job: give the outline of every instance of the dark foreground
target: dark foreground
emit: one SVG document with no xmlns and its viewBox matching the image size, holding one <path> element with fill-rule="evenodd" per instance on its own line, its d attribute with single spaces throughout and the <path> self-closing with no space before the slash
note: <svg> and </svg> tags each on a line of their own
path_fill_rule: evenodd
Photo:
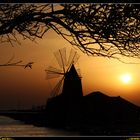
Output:
<svg viewBox="0 0 140 140">
<path fill-rule="evenodd" d="M 10 111 L 12 112 L 1 112 L 0 115 L 7 116 L 12 118 L 16 120 L 19 120 L 25 123 L 26 124 L 33 124 L 34 126 L 43 127 L 47 127 L 69 131 L 78 132 L 77 134 L 80 136 L 136 136 L 134 135 L 139 136 L 140 134 L 140 129 L 139 131 L 140 125 L 140 124 L 109 124 L 103 123 L 91 125 L 89 124 L 79 124 L 77 123 L 69 125 L 60 124 L 59 122 L 57 123 L 51 123 L 47 122 L 47 118 L 46 113 L 45 111 L 40 112 L 36 112 L 26 111 L 28 112 L 22 111 L 18 111 L 20 112 L 14 111 Z"/>
<path fill-rule="evenodd" d="M 64 96 L 62 94 L 53 98 L 49 100 L 48 101 L 45 109 L 39 110 L 20 110 L 6 111 L 0 112 L 0 115 L 10 117 L 16 120 L 19 120 L 27 124 L 33 124 L 34 126 L 43 127 L 48 127 L 66 131 L 78 132 L 77 134 L 81 136 L 129 136 L 140 135 L 140 107 L 137 106 L 131 103 L 120 97 L 110 97 L 100 92 L 95 92 L 86 96 L 82 96 L 75 98 Z"/>
</svg>

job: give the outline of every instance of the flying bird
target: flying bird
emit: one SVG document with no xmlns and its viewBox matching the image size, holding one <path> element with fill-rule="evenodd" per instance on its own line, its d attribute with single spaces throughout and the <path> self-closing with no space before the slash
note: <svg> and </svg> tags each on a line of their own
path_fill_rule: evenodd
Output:
<svg viewBox="0 0 140 140">
<path fill-rule="evenodd" d="M 29 63 L 25 65 L 24 69 L 28 67 L 32 69 L 32 64 L 35 62 L 29 62 Z"/>
</svg>

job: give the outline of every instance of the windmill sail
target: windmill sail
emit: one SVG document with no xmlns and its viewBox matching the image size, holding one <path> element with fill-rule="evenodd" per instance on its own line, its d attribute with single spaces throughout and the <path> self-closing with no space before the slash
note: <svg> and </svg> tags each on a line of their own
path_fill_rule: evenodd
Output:
<svg viewBox="0 0 140 140">
<path fill-rule="evenodd" d="M 58 63 L 61 68 L 63 68 L 66 64 L 66 48 L 62 48 L 64 49 L 60 49 L 56 52 L 54 54 Z"/>
<path fill-rule="evenodd" d="M 59 77 L 63 74 L 62 71 L 62 70 L 55 68 L 51 66 L 50 65 L 46 71 L 45 69 L 47 76 L 46 74 L 46 79 L 58 78 Z"/>
<path fill-rule="evenodd" d="M 50 66 L 45 70 L 47 75 L 46 74 L 46 79 L 59 78 L 61 78 L 57 84 L 55 85 L 53 90 L 52 91 L 51 95 L 55 96 L 59 95 L 60 91 L 62 91 L 62 95 L 66 95 L 67 92 L 69 96 L 71 94 L 68 92 L 72 92 L 72 95 L 74 92 L 78 92 L 80 96 L 82 94 L 81 81 L 80 77 L 78 76 L 79 72 L 77 72 L 74 66 L 78 60 L 79 58 L 79 54 L 78 56 L 77 52 L 72 49 L 71 49 L 69 54 L 67 58 L 66 53 L 66 48 L 61 48 L 63 49 L 60 49 L 54 53 L 55 59 L 56 57 L 56 62 L 58 63 L 58 67 L 52 66 Z M 61 85 L 64 83 L 64 86 Z M 62 87 L 64 88 L 61 88 Z"/>
<path fill-rule="evenodd" d="M 71 63 L 75 64 L 78 60 L 80 56 L 77 54 L 77 52 L 72 49 L 71 49 L 69 57 L 67 62 L 67 66 L 70 66 Z"/>
</svg>

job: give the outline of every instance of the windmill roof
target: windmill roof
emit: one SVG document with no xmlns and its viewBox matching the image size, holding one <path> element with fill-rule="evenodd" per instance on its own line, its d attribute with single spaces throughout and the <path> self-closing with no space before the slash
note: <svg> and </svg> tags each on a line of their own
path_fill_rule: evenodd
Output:
<svg viewBox="0 0 140 140">
<path fill-rule="evenodd" d="M 74 65 L 73 63 L 68 73 L 70 75 L 72 75 L 76 77 L 79 77 Z"/>
</svg>

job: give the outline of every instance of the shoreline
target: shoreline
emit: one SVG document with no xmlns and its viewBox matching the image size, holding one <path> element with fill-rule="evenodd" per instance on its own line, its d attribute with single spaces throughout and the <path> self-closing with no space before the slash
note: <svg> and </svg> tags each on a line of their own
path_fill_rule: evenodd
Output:
<svg viewBox="0 0 140 140">
<path fill-rule="evenodd" d="M 81 124 L 81 126 L 79 125 L 63 126 L 52 124 L 47 122 L 47 117 L 46 112 L 18 112 L 10 113 L 6 112 L 4 113 L 0 113 L 1 116 L 6 116 L 16 120 L 18 120 L 26 124 L 31 124 L 37 127 L 46 127 L 50 128 L 55 129 L 72 132 L 74 132 L 78 134 L 77 136 L 131 136 L 135 135 L 135 134 L 140 134 L 140 130 L 138 133 L 138 131 L 140 127 L 139 123 L 137 126 L 133 124 L 133 125 L 128 124 L 126 125 L 120 124 L 122 125 L 114 125 L 114 127 L 112 123 L 112 125 L 105 126 L 104 124 L 103 126 L 101 125 L 88 126 Z M 139 135 L 136 135 L 137 136 Z"/>
</svg>

